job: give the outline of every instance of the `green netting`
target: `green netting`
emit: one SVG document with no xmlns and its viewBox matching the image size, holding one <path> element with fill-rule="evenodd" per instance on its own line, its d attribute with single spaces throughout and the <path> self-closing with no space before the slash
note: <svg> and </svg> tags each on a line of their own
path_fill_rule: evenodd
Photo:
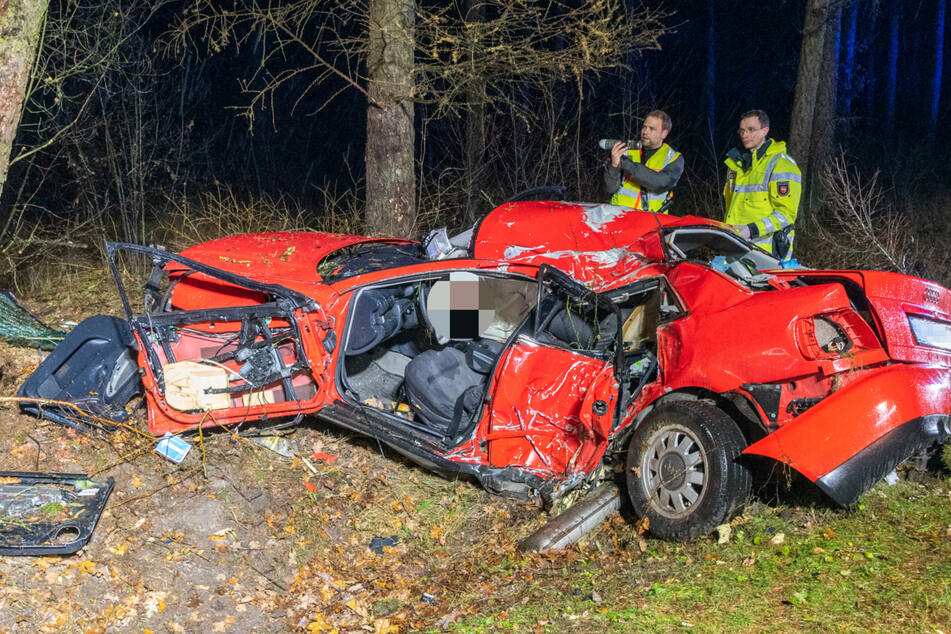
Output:
<svg viewBox="0 0 951 634">
<path fill-rule="evenodd" d="M 6 293 L 0 293 L 0 340 L 4 341 L 13 345 L 28 347 L 37 347 L 43 349 L 53 349 L 67 334 L 51 328 L 42 323 Z"/>
</svg>

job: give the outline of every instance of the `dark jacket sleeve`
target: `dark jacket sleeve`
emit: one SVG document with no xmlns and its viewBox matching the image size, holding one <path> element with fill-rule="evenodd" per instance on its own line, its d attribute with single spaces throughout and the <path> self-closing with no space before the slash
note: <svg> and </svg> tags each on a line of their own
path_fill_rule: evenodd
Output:
<svg viewBox="0 0 951 634">
<path fill-rule="evenodd" d="M 612 166 L 610 163 L 606 167 L 604 173 L 604 181 L 605 191 L 610 194 L 614 194 L 622 184 L 622 172 L 621 168 Z"/>
<path fill-rule="evenodd" d="M 633 162 L 629 157 L 623 156 L 620 161 L 620 169 L 614 167 L 619 173 L 621 169 L 643 189 L 653 193 L 659 193 L 668 191 L 676 185 L 684 169 L 684 162 L 682 154 L 660 171 L 655 171 L 641 164 Z M 605 179 L 607 183 L 607 173 Z"/>
</svg>

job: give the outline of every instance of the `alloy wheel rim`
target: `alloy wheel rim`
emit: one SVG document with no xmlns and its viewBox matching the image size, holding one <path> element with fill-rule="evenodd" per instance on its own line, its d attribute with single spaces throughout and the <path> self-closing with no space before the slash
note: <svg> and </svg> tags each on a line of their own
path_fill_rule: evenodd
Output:
<svg viewBox="0 0 951 634">
<path fill-rule="evenodd" d="M 693 432 L 680 425 L 667 425 L 654 432 L 648 440 L 640 465 L 643 482 L 652 507 L 663 516 L 671 518 L 681 518 L 690 514 L 702 499 L 707 489 L 707 457 L 703 447 Z"/>
</svg>

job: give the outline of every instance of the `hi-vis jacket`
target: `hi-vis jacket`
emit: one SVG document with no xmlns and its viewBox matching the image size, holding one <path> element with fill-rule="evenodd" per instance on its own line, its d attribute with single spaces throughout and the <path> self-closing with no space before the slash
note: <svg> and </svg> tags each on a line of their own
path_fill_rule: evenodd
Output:
<svg viewBox="0 0 951 634">
<path fill-rule="evenodd" d="M 609 167 L 605 174 L 606 188 L 614 193 L 609 203 L 646 211 L 657 212 L 672 195 L 671 190 L 676 184 L 683 171 L 683 157 L 664 142 L 658 149 L 651 154 L 642 165 L 641 159 L 643 150 L 631 149 L 621 159 L 619 168 Z"/>
<path fill-rule="evenodd" d="M 741 165 L 736 159 L 728 157 L 725 162 L 730 171 L 724 190 L 726 208 L 725 223 L 733 225 L 747 225 L 750 230 L 751 242 L 769 252 L 774 252 L 774 235 L 788 227 L 789 248 L 786 254 L 777 254 L 787 258 L 791 257 L 794 232 L 792 228 L 797 216 L 801 195 L 801 173 L 795 161 L 785 153 L 787 144 L 768 139 L 758 151 L 752 154 L 752 165 Z"/>
</svg>

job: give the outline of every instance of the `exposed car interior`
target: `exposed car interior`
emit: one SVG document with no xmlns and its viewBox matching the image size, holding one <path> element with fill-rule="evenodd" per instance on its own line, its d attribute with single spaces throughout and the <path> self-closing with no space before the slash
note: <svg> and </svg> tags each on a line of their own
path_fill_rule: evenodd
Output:
<svg viewBox="0 0 951 634">
<path fill-rule="evenodd" d="M 400 418 L 408 425 L 449 441 L 476 423 L 490 378 L 507 343 L 523 334 L 541 344 L 565 348 L 587 355 L 622 363 L 619 375 L 625 378 L 622 392 L 629 397 L 657 377 L 656 324 L 680 309 L 670 304 L 658 281 L 639 285 L 640 290 L 621 294 L 612 301 L 589 292 L 587 299 L 577 299 L 543 286 L 538 310 L 539 283 L 531 279 L 454 271 L 433 277 L 358 290 L 351 306 L 343 348 L 345 357 L 340 378 L 344 393 L 354 402 Z"/>
<path fill-rule="evenodd" d="M 455 417 L 471 416 L 481 403 L 483 388 L 505 343 L 532 310 L 537 298 L 537 284 L 531 279 L 462 272 L 452 272 L 410 282 L 359 290 L 352 304 L 344 347 L 343 384 L 356 402 L 400 416 L 412 425 L 439 436 L 446 435 Z"/>
<path fill-rule="evenodd" d="M 669 251 L 676 260 L 697 262 L 712 267 L 746 285 L 752 287 L 766 286 L 769 275 L 763 272 L 782 268 L 781 262 L 770 254 L 749 244 L 736 235 L 723 229 L 712 227 L 687 227 L 675 229 L 665 235 L 665 241 Z"/>
</svg>

